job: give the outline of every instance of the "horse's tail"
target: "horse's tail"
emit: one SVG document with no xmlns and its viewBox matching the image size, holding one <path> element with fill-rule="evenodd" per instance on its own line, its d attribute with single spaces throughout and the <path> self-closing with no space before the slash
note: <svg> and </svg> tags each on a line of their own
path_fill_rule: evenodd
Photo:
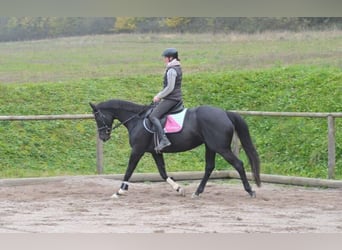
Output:
<svg viewBox="0 0 342 250">
<path fill-rule="evenodd" d="M 227 115 L 230 120 L 231 120 L 235 127 L 235 129 L 240 140 L 243 148 L 249 160 L 256 185 L 260 187 L 261 186 L 260 173 L 260 163 L 259 156 L 252 142 L 251 135 L 250 137 L 249 129 L 247 124 L 239 114 L 226 111 Z"/>
</svg>

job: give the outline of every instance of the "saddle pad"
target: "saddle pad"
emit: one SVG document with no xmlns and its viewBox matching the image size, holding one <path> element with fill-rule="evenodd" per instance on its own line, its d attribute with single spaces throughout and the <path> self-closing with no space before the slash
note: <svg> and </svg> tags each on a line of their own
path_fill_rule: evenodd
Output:
<svg viewBox="0 0 342 250">
<path fill-rule="evenodd" d="M 185 108 L 184 110 L 178 113 L 174 114 L 167 115 L 167 116 L 164 128 L 165 133 L 176 133 L 181 131 L 183 127 L 184 119 L 186 112 L 187 109 Z"/>
</svg>

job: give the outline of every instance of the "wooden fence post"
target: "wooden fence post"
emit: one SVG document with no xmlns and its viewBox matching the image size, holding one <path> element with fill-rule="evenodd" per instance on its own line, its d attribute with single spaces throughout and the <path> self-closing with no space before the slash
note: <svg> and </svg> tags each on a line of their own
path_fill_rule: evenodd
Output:
<svg viewBox="0 0 342 250">
<path fill-rule="evenodd" d="M 97 130 L 96 133 L 96 142 L 97 140 L 96 147 L 96 157 L 97 173 L 99 174 L 103 174 L 103 143 L 100 139 Z"/>
<path fill-rule="evenodd" d="M 335 153 L 336 155 L 335 142 L 335 120 L 333 116 L 332 115 L 328 115 L 328 178 L 330 179 L 334 179 L 335 171 L 336 158 Z"/>
<path fill-rule="evenodd" d="M 232 147 L 233 154 L 237 157 L 239 157 L 240 147 L 240 141 L 235 131 L 233 135 L 232 144 L 233 144 Z"/>
</svg>

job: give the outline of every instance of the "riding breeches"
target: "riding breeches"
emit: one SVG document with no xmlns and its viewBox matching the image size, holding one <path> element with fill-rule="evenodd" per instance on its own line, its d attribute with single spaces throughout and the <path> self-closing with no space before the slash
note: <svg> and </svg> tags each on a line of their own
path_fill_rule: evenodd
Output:
<svg viewBox="0 0 342 250">
<path fill-rule="evenodd" d="M 178 103 L 178 101 L 161 99 L 163 100 L 153 109 L 153 110 L 149 116 L 149 119 L 154 125 L 156 127 L 159 138 L 165 137 L 165 133 L 160 122 L 160 118 L 169 111 L 173 107 Z"/>
<path fill-rule="evenodd" d="M 150 121 L 151 120 L 154 118 L 160 119 L 160 118 L 174 107 L 178 102 L 179 101 L 164 99 L 162 99 L 159 103 L 153 110 L 149 116 Z"/>
</svg>

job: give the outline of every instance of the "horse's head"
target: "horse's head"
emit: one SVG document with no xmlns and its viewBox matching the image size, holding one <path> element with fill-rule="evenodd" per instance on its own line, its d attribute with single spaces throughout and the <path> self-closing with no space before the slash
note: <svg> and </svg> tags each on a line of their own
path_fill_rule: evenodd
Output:
<svg viewBox="0 0 342 250">
<path fill-rule="evenodd" d="M 91 103 L 89 103 L 93 111 L 94 117 L 96 122 L 99 135 L 99 138 L 104 142 L 105 142 L 110 139 L 112 130 L 113 118 L 101 111 L 97 106 Z"/>
</svg>

